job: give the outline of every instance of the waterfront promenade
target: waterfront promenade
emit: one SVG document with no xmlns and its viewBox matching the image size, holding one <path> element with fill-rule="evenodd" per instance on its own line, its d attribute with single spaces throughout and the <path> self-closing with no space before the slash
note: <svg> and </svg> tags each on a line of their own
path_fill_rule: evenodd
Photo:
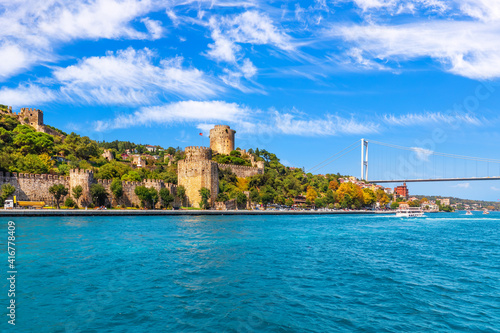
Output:
<svg viewBox="0 0 500 333">
<path fill-rule="evenodd" d="M 175 215 L 184 216 L 215 215 L 336 215 L 359 214 L 395 214 L 395 211 L 378 211 L 356 210 L 345 211 L 341 210 L 326 211 L 304 210 L 292 210 L 288 211 L 268 210 L 120 210 L 116 209 L 102 210 L 85 210 L 81 209 L 77 210 L 63 209 L 44 209 L 40 210 L 32 209 L 12 209 L 10 210 L 0 210 L 0 217 L 33 216 L 153 216 L 158 215 L 177 216 Z"/>
</svg>

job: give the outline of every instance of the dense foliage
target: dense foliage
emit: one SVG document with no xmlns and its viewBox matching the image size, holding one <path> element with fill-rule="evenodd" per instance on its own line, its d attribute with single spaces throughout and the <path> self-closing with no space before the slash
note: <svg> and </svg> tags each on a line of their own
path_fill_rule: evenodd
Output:
<svg viewBox="0 0 500 333">
<path fill-rule="evenodd" d="M 249 191 L 250 201 L 266 206 L 270 204 L 277 204 L 290 206 L 294 204 L 294 199 L 305 196 L 305 205 L 318 208 L 326 207 L 333 208 L 353 208 L 370 207 L 377 203 L 384 207 L 390 200 L 383 190 L 374 191 L 369 188 L 361 189 L 361 187 L 351 182 L 345 182 L 340 184 L 339 180 L 342 176 L 338 174 L 316 175 L 305 173 L 303 169 L 286 167 L 279 160 L 276 155 L 265 150 L 255 150 L 249 149 L 249 153 L 254 155 L 255 160 L 264 160 L 265 170 L 264 175 L 257 175 L 247 179 L 239 178 L 229 170 L 219 170 L 219 194 L 216 201 L 226 201 L 230 199 L 236 199 L 243 203 L 246 199 L 245 191 Z"/>
</svg>

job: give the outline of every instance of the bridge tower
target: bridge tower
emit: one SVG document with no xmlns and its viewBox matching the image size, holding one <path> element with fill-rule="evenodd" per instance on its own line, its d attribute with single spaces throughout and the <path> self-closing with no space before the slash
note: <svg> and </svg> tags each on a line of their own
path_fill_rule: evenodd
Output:
<svg viewBox="0 0 500 333">
<path fill-rule="evenodd" d="M 368 141 L 363 138 L 362 140 L 361 138 L 361 180 L 363 180 L 367 181 L 368 179 Z"/>
</svg>

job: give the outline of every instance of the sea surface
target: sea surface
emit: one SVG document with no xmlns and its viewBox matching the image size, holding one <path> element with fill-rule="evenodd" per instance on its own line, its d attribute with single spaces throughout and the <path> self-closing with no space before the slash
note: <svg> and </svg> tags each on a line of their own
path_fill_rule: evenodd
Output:
<svg viewBox="0 0 500 333">
<path fill-rule="evenodd" d="M 237 216 L 111 217 L 56 217 L 12 218 L 16 223 L 17 270 L 16 293 L 17 308 L 15 329 L 7 324 L 7 253 L 2 249 L 2 275 L 0 305 L 2 312 L 0 327 L 2 332 L 406 332 L 500 332 L 500 213 L 467 215 L 463 212 L 444 214 L 430 214 L 425 218 L 397 218 L 393 216 L 355 215 L 345 216 Z M 0 247 L 6 249 L 8 218 L 1 218 Z"/>
</svg>

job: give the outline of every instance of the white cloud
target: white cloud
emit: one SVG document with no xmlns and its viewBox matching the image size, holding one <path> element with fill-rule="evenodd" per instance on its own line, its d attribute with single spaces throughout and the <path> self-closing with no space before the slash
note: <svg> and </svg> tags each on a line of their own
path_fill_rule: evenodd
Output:
<svg viewBox="0 0 500 333">
<path fill-rule="evenodd" d="M 58 94 L 48 89 L 32 85 L 22 85 L 16 88 L 8 88 L 4 87 L 0 89 L 0 101 L 4 101 L 6 103 L 15 107 L 30 105 L 53 101 L 57 98 Z"/>
<path fill-rule="evenodd" d="M 158 65 L 154 65 L 155 53 L 147 48 L 141 50 L 129 49 L 114 52 L 108 52 L 106 56 L 85 58 L 77 64 L 64 68 L 56 68 L 53 75 L 62 86 L 61 91 L 71 100 L 78 100 L 90 103 L 110 104 L 149 103 L 162 94 L 179 96 L 204 97 L 213 95 L 220 90 L 217 85 L 201 71 L 193 68 L 182 68 L 183 59 L 179 57 L 171 59 L 161 59 Z"/>
<path fill-rule="evenodd" d="M 148 35 L 137 30 L 130 25 L 131 21 L 136 18 L 146 14 L 153 8 L 152 1 L 148 0 L 143 1 L 131 0 L 97 0 L 86 2 L 75 1 L 56 3 L 52 6 L 48 7 L 44 13 L 37 13 L 40 17 L 40 22 L 37 27 L 40 32 L 47 36 L 61 40 L 80 39 L 112 38 L 113 39 L 123 37 L 135 39 L 146 39 Z"/>
<path fill-rule="evenodd" d="M 274 129 L 284 134 L 307 136 L 326 136 L 342 134 L 358 134 L 377 133 L 379 126 L 372 123 L 363 123 L 359 122 L 354 119 L 349 119 L 338 116 L 327 115 L 321 118 L 313 119 L 297 119 L 296 115 L 289 113 L 283 113 L 275 112 L 274 117 L 274 123 L 271 124 L 271 130 Z"/>
<path fill-rule="evenodd" d="M 239 105 L 235 103 L 228 103 L 221 101 L 184 101 L 153 107 L 145 107 L 141 108 L 132 115 L 122 115 L 110 121 L 100 121 L 96 122 L 96 127 L 98 131 L 117 128 L 126 128 L 134 126 L 157 124 L 162 124 L 167 125 L 175 123 L 184 122 L 198 123 L 199 122 L 221 122 L 238 123 L 245 122 L 245 118 L 250 117 L 250 109 Z"/>
<path fill-rule="evenodd" d="M 418 147 L 412 147 L 411 149 L 414 151 L 418 160 L 425 161 L 425 162 L 429 161 L 429 156 L 433 154 L 433 151 L 426 149 Z"/>
<path fill-rule="evenodd" d="M 207 51 L 207 56 L 216 60 L 232 63 L 236 62 L 242 47 L 237 44 L 270 45 L 286 51 L 291 51 L 295 49 L 291 37 L 279 30 L 269 16 L 263 13 L 255 11 L 246 11 L 238 15 L 228 16 L 212 16 L 209 21 L 208 25 L 212 31 L 211 36 L 215 43 L 209 45 L 210 50 Z"/>
<path fill-rule="evenodd" d="M 270 133 L 303 136 L 332 136 L 342 134 L 359 134 L 374 133 L 378 131 L 378 125 L 371 123 L 364 123 L 351 119 L 328 115 L 321 118 L 311 119 L 304 119 L 307 115 L 296 113 L 280 113 L 271 109 L 267 117 L 258 117 L 260 111 L 235 103 L 229 103 L 222 101 L 182 101 L 154 107 L 143 107 L 129 115 L 121 115 L 111 120 L 100 120 L 95 123 L 96 130 L 101 131 L 119 128 L 127 128 L 135 126 L 147 126 L 155 124 L 170 125 L 186 122 L 194 124 L 204 132 L 215 123 L 226 123 L 236 125 L 239 133 L 255 133 L 259 130 L 264 130 Z"/>
<path fill-rule="evenodd" d="M 430 57 L 442 64 L 444 70 L 454 74 L 476 79 L 490 79 L 500 77 L 500 40 L 498 36 L 500 32 L 500 21 L 487 23 L 470 21 L 421 21 L 423 22 L 394 25 L 382 25 L 376 24 L 341 26 L 335 26 L 328 32 L 332 36 L 340 36 L 350 43 L 354 44 L 353 50 L 361 50 L 365 55 L 370 55 L 372 59 L 401 62 L 409 60 Z"/>
<path fill-rule="evenodd" d="M 246 93 L 253 92 L 258 92 L 263 94 L 267 93 L 260 88 L 254 87 L 250 87 L 242 83 L 242 77 L 253 82 L 252 79 L 257 73 L 257 69 L 249 59 L 244 59 L 242 66 L 236 66 L 236 70 L 231 70 L 227 68 L 223 69 L 224 74 L 219 76 L 222 81 L 226 84 L 241 91 Z"/>
<path fill-rule="evenodd" d="M 470 183 L 460 183 L 451 187 L 455 187 L 460 188 L 464 188 L 466 189 L 470 187 Z"/>
<path fill-rule="evenodd" d="M 435 124 L 457 124 L 461 123 L 469 125 L 479 126 L 482 125 L 483 121 L 474 115 L 466 113 L 456 113 L 454 112 L 449 114 L 437 112 L 435 113 L 427 112 L 418 114 L 414 113 L 413 114 L 393 115 L 385 115 L 384 120 L 387 124 L 397 126 L 411 126 Z"/>
<path fill-rule="evenodd" d="M 500 19 L 500 3 L 496 0 L 455 0 L 459 4 L 462 12 L 470 17 L 478 19 L 482 21 L 494 21 Z"/>
<path fill-rule="evenodd" d="M 245 78 L 249 79 L 256 75 L 257 73 L 257 69 L 254 65 L 249 59 L 245 59 L 242 66 L 240 67 L 241 71 L 241 72 Z"/>
<path fill-rule="evenodd" d="M 492 190 L 495 191 L 500 191 L 500 188 L 498 188 L 493 186 L 489 188 Z"/>
<path fill-rule="evenodd" d="M 494 79 L 500 77 L 500 12 L 500 0 L 452 0 L 448 1 L 434 0 L 353 0 L 355 4 L 362 9 L 361 16 L 365 22 L 351 25 L 332 24 L 326 35 L 332 37 L 342 37 L 347 43 L 347 59 L 359 63 L 362 68 L 364 64 L 376 65 L 381 62 L 389 62 L 399 69 L 403 62 L 418 59 L 431 58 L 440 64 L 444 70 L 450 73 L 474 79 Z M 401 20 L 394 17 L 404 13 L 410 13 L 412 17 Z M 377 68 L 373 66 L 364 66 L 368 69 Z"/>
<path fill-rule="evenodd" d="M 386 10 L 392 13 L 398 14 L 406 12 L 413 12 L 417 10 L 429 10 L 439 12 L 443 12 L 450 8 L 445 1 L 437 0 L 352 0 L 356 5 L 364 11 L 382 10 Z"/>
<path fill-rule="evenodd" d="M 150 38 L 154 40 L 163 37 L 164 33 L 164 29 L 162 26 L 161 21 L 156 20 L 152 20 L 148 18 L 141 19 L 141 21 L 145 25 L 147 29 L 150 34 Z"/>
<path fill-rule="evenodd" d="M 114 39 L 122 38 L 135 39 L 155 39 L 161 37 L 163 31 L 158 22 L 146 18 L 142 20 L 145 30 L 139 25 L 132 26 L 133 21 L 145 15 L 158 6 L 151 0 L 76 0 L 72 1 L 52 0 L 41 1 L 31 0 L 23 1 L 0 1 L 0 21 L 2 25 L 0 32 L 0 38 L 2 42 L 0 46 L 0 78 L 12 76 L 32 66 L 58 60 L 54 49 L 62 43 L 80 39 L 96 40 L 101 38 Z"/>
<path fill-rule="evenodd" d="M 23 50 L 17 45 L 6 42 L 0 44 L 0 79 L 7 78 L 15 74 L 21 70 L 29 66 L 32 61 L 29 54 Z"/>
</svg>

